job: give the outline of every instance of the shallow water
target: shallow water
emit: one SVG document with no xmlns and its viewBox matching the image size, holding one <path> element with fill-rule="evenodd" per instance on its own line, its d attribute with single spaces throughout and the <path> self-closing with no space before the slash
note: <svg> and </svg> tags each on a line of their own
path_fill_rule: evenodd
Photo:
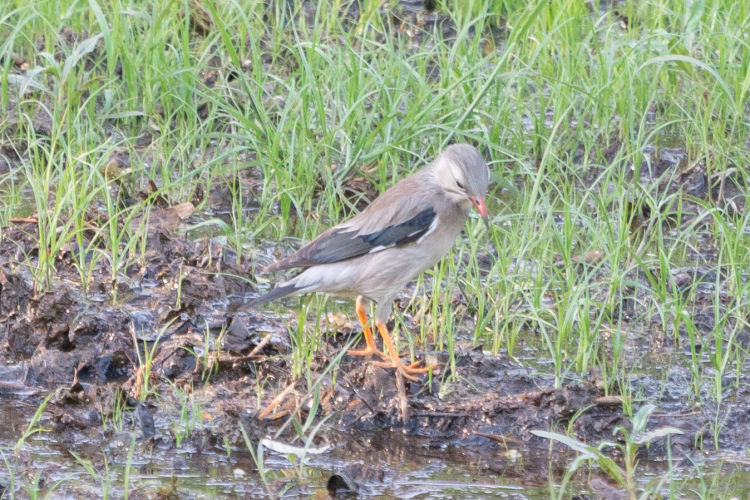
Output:
<svg viewBox="0 0 750 500">
<path fill-rule="evenodd" d="M 41 400 L 35 391 L 17 384 L 4 386 L 0 411 L 0 448 L 5 464 L 0 469 L 0 487 L 8 489 L 12 480 L 16 493 L 37 490 L 57 496 L 122 496 L 127 474 L 129 491 L 136 499 L 173 492 L 181 498 L 269 497 L 274 495 L 328 497 L 328 484 L 346 485 L 360 495 L 384 498 L 490 498 L 540 499 L 549 497 L 550 480 L 557 484 L 574 455 L 563 447 L 520 441 L 510 437 L 504 443 L 479 436 L 441 439 L 439 434 L 420 438 L 402 429 L 387 429 L 336 431 L 335 424 L 324 426 L 316 446 L 331 446 L 325 453 L 301 457 L 264 450 L 263 478 L 255 461 L 245 446 L 219 442 L 208 421 L 196 427 L 177 447 L 174 440 L 175 414 L 154 412 L 156 436 L 144 440 L 138 423 L 126 417 L 120 429 L 95 425 L 84 429 L 60 426 L 58 410 L 51 403 L 38 422 L 40 432 L 31 435 L 19 452 L 13 450 Z M 701 482 L 723 481 L 722 488 L 712 487 L 712 492 L 727 490 L 741 499 L 750 495 L 750 464 L 742 448 L 713 453 L 707 443 L 703 454 L 688 451 L 693 447 L 676 441 L 672 446 L 672 469 L 675 482 L 692 481 L 699 490 Z M 670 468 L 663 444 L 659 443 L 639 459 L 638 480 L 642 484 L 656 484 Z M 670 388 L 672 381 L 660 376 L 633 376 L 633 381 L 656 392 L 684 394 L 684 387 Z M 700 421 L 699 413 L 682 415 L 655 413 L 651 420 L 666 426 Z M 591 491 L 593 486 L 613 485 L 595 472 L 594 476 L 576 475 L 572 481 L 583 491 Z M 24 370 L 19 366 L 3 368 L 5 378 L 20 378 Z M 71 452 L 93 463 L 95 472 L 87 472 Z M 251 435 L 272 430 L 249 429 Z M 253 423 L 251 414 L 239 420 Z M 668 482 L 661 489 L 668 495 Z M 543 362 L 536 369 L 545 371 Z"/>
</svg>

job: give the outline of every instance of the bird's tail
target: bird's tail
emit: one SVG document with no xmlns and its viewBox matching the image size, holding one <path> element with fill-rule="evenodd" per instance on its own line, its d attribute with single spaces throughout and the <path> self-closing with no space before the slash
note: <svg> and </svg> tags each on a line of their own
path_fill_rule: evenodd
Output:
<svg viewBox="0 0 750 500">
<path fill-rule="evenodd" d="M 274 300 L 293 294 L 301 289 L 293 284 L 279 286 L 264 295 L 255 298 L 246 303 L 245 306 L 249 308 L 253 308 Z"/>
</svg>

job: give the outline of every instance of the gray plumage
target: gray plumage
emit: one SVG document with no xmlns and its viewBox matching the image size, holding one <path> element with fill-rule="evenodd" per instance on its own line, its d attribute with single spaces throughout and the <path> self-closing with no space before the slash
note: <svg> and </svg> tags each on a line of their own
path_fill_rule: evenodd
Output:
<svg viewBox="0 0 750 500">
<path fill-rule="evenodd" d="M 267 294 L 251 301 L 248 306 L 252 307 L 287 295 L 318 292 L 350 297 L 364 297 L 377 302 L 376 321 L 385 325 L 390 314 L 394 298 L 407 283 L 423 271 L 433 266 L 449 251 L 466 223 L 472 203 L 487 223 L 485 199 L 489 180 L 489 170 L 478 149 L 466 144 L 456 144 L 449 147 L 425 168 L 401 180 L 377 198 L 358 215 L 324 232 L 293 254 L 266 268 L 267 272 L 293 268 L 303 268 L 300 273 L 279 285 Z"/>
</svg>

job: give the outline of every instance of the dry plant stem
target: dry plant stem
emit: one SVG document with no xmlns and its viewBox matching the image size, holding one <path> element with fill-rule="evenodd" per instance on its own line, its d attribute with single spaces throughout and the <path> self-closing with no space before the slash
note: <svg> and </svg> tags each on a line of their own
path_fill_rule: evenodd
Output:
<svg viewBox="0 0 750 500">
<path fill-rule="evenodd" d="M 364 304 L 363 303 L 364 301 L 362 296 L 358 296 L 356 300 L 356 312 L 363 329 L 363 333 L 366 344 L 366 348 L 362 350 L 349 350 L 347 354 L 354 356 L 365 356 L 376 355 L 384 359 L 388 359 L 388 356 L 378 350 L 375 345 L 374 340 Z"/>
<path fill-rule="evenodd" d="M 272 335 L 268 335 L 262 339 L 248 355 L 247 358 L 252 358 L 256 356 L 261 350 L 269 344 L 272 339 Z"/>
<path fill-rule="evenodd" d="M 263 410 L 257 416 L 258 420 L 262 420 L 268 417 L 273 411 L 286 397 L 289 394 L 294 390 L 295 385 L 296 384 L 292 383 L 284 389 L 281 393 L 277 395 L 267 407 Z"/>
<path fill-rule="evenodd" d="M 405 387 L 404 378 L 400 372 L 396 372 L 396 383 L 398 395 L 400 414 L 401 412 L 402 423 L 406 424 L 408 417 L 408 400 L 407 400 Z"/>
</svg>

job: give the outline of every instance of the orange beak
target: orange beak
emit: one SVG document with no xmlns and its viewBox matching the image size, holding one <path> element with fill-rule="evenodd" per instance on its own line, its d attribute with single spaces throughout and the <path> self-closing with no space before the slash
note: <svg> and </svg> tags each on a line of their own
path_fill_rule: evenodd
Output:
<svg viewBox="0 0 750 500">
<path fill-rule="evenodd" d="M 487 210 L 485 201 L 484 197 L 480 195 L 478 198 L 471 198 L 471 201 L 479 214 L 482 218 L 487 229 L 489 229 L 489 224 Z"/>
</svg>

